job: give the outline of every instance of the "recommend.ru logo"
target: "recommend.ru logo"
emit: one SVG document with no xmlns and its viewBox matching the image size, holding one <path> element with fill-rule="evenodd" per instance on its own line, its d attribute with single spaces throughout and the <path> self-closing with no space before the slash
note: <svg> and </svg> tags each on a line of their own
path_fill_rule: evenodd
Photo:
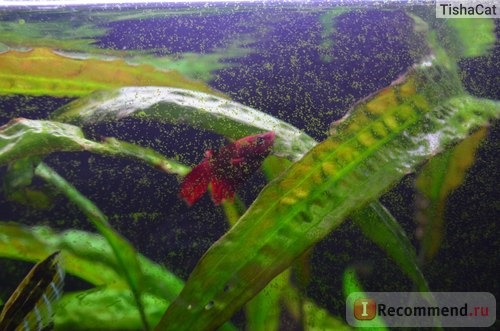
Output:
<svg viewBox="0 0 500 331">
<path fill-rule="evenodd" d="M 389 327 L 489 327 L 496 321 L 496 299 L 491 293 L 485 292 L 372 292 L 363 293 L 357 292 L 349 295 L 346 301 L 346 320 L 350 325 L 358 327 L 373 327 L 375 322 L 379 325 L 385 325 Z"/>
</svg>

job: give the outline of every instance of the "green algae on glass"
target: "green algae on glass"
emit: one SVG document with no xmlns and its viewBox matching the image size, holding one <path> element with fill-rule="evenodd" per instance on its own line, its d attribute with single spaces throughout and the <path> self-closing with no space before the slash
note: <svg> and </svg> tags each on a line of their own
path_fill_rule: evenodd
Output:
<svg viewBox="0 0 500 331">
<path fill-rule="evenodd" d="M 174 124 L 181 123 L 213 131 L 232 139 L 236 139 L 265 131 L 275 131 L 276 137 L 273 149 L 273 154 L 297 160 L 317 143 L 308 135 L 291 125 L 263 112 L 223 98 L 205 93 L 175 88 L 157 87 L 125 87 L 107 92 L 98 92 L 70 103 L 57 110 L 51 117 L 55 120 L 80 125 L 91 124 L 118 120 L 129 116 Z"/>
<path fill-rule="evenodd" d="M 434 8 L 422 6 L 416 6 L 407 13 L 413 19 L 415 24 L 414 28 L 419 32 L 425 32 L 430 47 L 435 54 L 446 53 L 445 57 L 449 57 L 456 61 L 461 58 L 475 57 L 487 55 L 493 48 L 496 40 L 495 29 L 495 21 L 491 18 L 472 18 L 450 19 L 440 19 L 435 17 L 435 12 Z"/>
<path fill-rule="evenodd" d="M 323 13 L 321 15 L 319 19 L 322 27 L 322 31 L 321 35 L 322 41 L 320 47 L 325 52 L 334 47 L 333 34 L 335 30 L 334 20 L 342 14 L 349 12 L 353 10 L 353 8 L 341 7 L 339 7 L 332 9 L 327 10 Z M 322 60 L 326 62 L 330 62 L 332 60 L 330 55 L 322 54 Z"/>
<path fill-rule="evenodd" d="M 417 219 L 421 231 L 420 238 L 422 241 L 420 258 L 422 262 L 430 260 L 437 254 L 444 236 L 444 223 L 446 203 L 448 198 L 452 191 L 461 185 L 464 180 L 467 171 L 473 164 L 475 160 L 475 154 L 481 142 L 486 135 L 487 129 L 483 127 L 468 137 L 452 148 L 436 156 L 429 160 L 419 173 L 416 179 L 416 187 L 421 195 L 418 205 L 422 207 L 418 211 Z"/>
<path fill-rule="evenodd" d="M 255 50 L 248 46 L 254 42 L 253 38 L 242 35 L 239 35 L 237 39 L 232 42 L 225 48 L 219 48 L 212 50 L 208 53 L 203 53 L 185 52 L 175 56 L 175 58 L 167 56 L 153 56 L 141 54 L 126 57 L 127 63 L 136 64 L 145 64 L 150 65 L 160 70 L 173 70 L 191 79 L 199 80 L 207 82 L 213 79 L 215 71 L 230 67 L 236 65 L 227 60 L 240 58 L 251 53 L 255 53 Z"/>
<path fill-rule="evenodd" d="M 56 49 L 94 53 L 104 53 L 133 54 L 133 51 L 103 49 L 95 45 L 96 40 L 106 35 L 108 28 L 102 27 L 112 22 L 129 21 L 129 24 L 133 24 L 137 21 L 159 18 L 176 17 L 191 15 L 216 15 L 233 14 L 239 11 L 246 11 L 244 7 L 229 6 L 225 7 L 212 6 L 204 7 L 195 6 L 191 7 L 149 8 L 142 7 L 134 9 L 130 8 L 126 10 L 96 10 L 89 8 L 79 8 L 77 12 L 72 8 L 55 8 L 48 11 L 44 11 L 44 15 L 38 17 L 31 14 L 29 10 L 19 10 L 16 16 L 25 18 L 5 20 L 0 22 L 0 40 L 7 45 L 14 48 L 25 47 L 46 47 Z"/>
<path fill-rule="evenodd" d="M 415 67 L 402 79 L 373 97 L 358 104 L 336 128 L 337 134 L 317 145 L 300 160 L 287 169 L 281 176 L 267 185 L 247 211 L 234 226 L 210 248 L 195 268 L 180 295 L 168 309 L 156 330 L 198 330 L 214 328 L 230 318 L 235 311 L 256 294 L 274 277 L 288 267 L 298 257 L 338 226 L 351 212 L 376 198 L 421 162 L 435 154 L 454 141 L 464 138 L 471 130 L 498 116 L 498 103 L 487 100 L 479 100 L 465 95 L 455 74 L 429 60 Z"/>
<path fill-rule="evenodd" d="M 82 21 L 81 24 L 75 24 L 75 20 L 63 20 L 39 22 L 35 21 L 17 20 L 19 21 L 0 21 L 0 40 L 9 47 L 17 48 L 22 47 L 49 47 L 57 49 L 77 50 L 82 51 L 98 50 L 98 48 L 92 45 L 98 37 L 105 35 L 106 29 L 98 27 L 92 24 L 87 24 Z"/>
<path fill-rule="evenodd" d="M 496 39 L 495 32 L 495 21 L 490 18 L 485 18 L 481 19 L 475 18 L 462 18 L 460 19 L 451 19 L 445 20 L 448 25 L 454 29 L 461 42 L 460 57 L 474 57 L 486 55 L 493 47 Z"/>
<path fill-rule="evenodd" d="M 196 8 L 186 9 L 172 8 L 164 10 L 158 8 L 152 9 L 142 8 L 138 10 L 93 12 L 82 9 L 78 13 L 61 9 L 48 12 L 43 22 L 37 19 L 15 20 L 0 22 L 0 52 L 30 48 L 45 48 L 61 50 L 65 52 L 77 52 L 88 58 L 92 58 L 104 55 L 113 56 L 124 59 L 127 63 L 139 65 L 147 64 L 159 70 L 175 70 L 188 77 L 207 81 L 212 78 L 215 70 L 230 66 L 226 60 L 247 54 L 254 51 L 248 45 L 254 40 L 251 34 L 240 34 L 225 48 L 211 50 L 209 54 L 187 52 L 176 54 L 172 56 L 158 56 L 153 53 L 164 53 L 163 49 L 131 50 L 105 49 L 95 46 L 96 41 L 106 35 L 108 29 L 102 26 L 108 23 L 127 20 L 136 21 L 158 17 L 163 18 L 182 15 L 216 14 L 220 15 L 222 8 Z M 38 95 L 43 94 L 56 95 L 56 93 L 71 93 L 75 95 L 86 92 L 81 85 L 72 85 L 75 91 L 66 91 L 60 92 L 49 89 L 43 89 L 43 83 L 56 83 L 55 81 L 43 80 L 43 76 L 35 76 L 30 78 L 24 76 L 18 85 L 32 84 L 37 85 L 38 89 L 32 88 L 31 93 Z M 227 12 L 234 13 L 236 8 L 230 8 Z M 153 82 L 148 85 L 159 85 Z M 136 84 L 120 84 L 123 86 Z"/>
</svg>

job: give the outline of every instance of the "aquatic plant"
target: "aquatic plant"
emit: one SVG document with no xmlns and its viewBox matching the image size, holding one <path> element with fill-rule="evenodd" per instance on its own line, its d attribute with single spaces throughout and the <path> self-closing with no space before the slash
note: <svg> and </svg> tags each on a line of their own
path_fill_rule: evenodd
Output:
<svg viewBox="0 0 500 331">
<path fill-rule="evenodd" d="M 187 79 L 176 71 L 172 70 L 166 71 L 160 71 L 149 65 L 132 65 L 127 63 L 122 59 L 113 58 L 105 59 L 92 58 L 88 59 L 71 58 L 69 54 L 58 54 L 50 49 L 42 48 L 36 48 L 28 51 L 11 50 L 0 54 L 0 94 L 9 94 L 44 95 L 77 97 L 86 95 L 92 91 L 110 89 L 122 86 L 142 86 L 146 85 L 161 86 L 168 86 L 192 89 L 207 92 L 213 91 L 204 84 Z M 52 68 L 49 72 L 46 68 Z"/>
<path fill-rule="evenodd" d="M 172 87 L 126 87 L 110 91 L 92 93 L 63 107 L 47 120 L 14 119 L 0 129 L 0 165 L 9 165 L 4 182 L 4 192 L 17 201 L 25 203 L 40 200 L 44 193 L 35 194 L 28 189 L 34 177 L 39 177 L 77 206 L 101 235 L 75 230 L 58 233 L 47 227 L 28 228 L 16 223 L 0 223 L 0 256 L 27 261 L 39 261 L 57 250 L 61 251 L 66 272 L 85 280 L 96 287 L 79 293 L 66 293 L 58 305 L 55 315 L 55 329 L 146 329 L 171 330 L 236 329 L 228 321 L 235 312 L 246 304 L 248 327 L 253 330 L 279 328 L 280 302 L 285 297 L 286 309 L 309 329 L 317 327 L 348 328 L 344 323 L 304 296 L 290 278 L 291 268 L 300 269 L 300 260 L 317 243 L 350 217 L 368 238 L 382 248 L 421 291 L 429 291 L 414 248 L 397 221 L 376 199 L 406 174 L 415 170 L 418 165 L 430 160 L 420 172 L 417 182 L 424 197 L 432 201 L 427 218 L 432 218 L 431 226 L 424 229 L 424 256 L 431 256 L 439 246 L 442 209 L 447 195 L 462 179 L 471 159 L 456 168 L 454 159 L 474 150 L 481 133 L 466 137 L 500 115 L 499 101 L 475 98 L 464 91 L 455 66 L 459 54 L 449 54 L 432 31 L 425 30 L 432 52 L 391 85 L 358 102 L 343 119 L 332 126 L 332 135 L 323 141 L 318 142 L 286 122 L 219 96 Z M 270 181 L 247 210 L 239 203 L 223 205 L 232 228 L 208 250 L 185 283 L 169 271 L 144 257 L 120 234 L 112 228 L 103 212 L 64 178 L 42 161 L 53 152 L 88 152 L 116 157 L 133 158 L 170 175 L 185 176 L 190 168 L 149 148 L 112 138 L 99 142 L 86 137 L 82 130 L 86 125 L 118 121 L 125 118 L 138 118 L 164 123 L 182 123 L 212 131 L 232 139 L 265 131 L 273 131 L 277 135 L 272 154 L 263 167 Z M 344 273 L 344 292 L 361 291 L 353 268 Z M 476 54 L 488 48 L 483 45 L 471 51 L 465 49 L 462 55 Z M 471 140 L 452 147 L 457 142 L 466 138 Z M 383 321 L 375 321 L 374 326 L 383 327 Z M 121 305 L 109 305 L 118 300 Z M 426 23 L 416 20 L 420 27 Z"/>
</svg>

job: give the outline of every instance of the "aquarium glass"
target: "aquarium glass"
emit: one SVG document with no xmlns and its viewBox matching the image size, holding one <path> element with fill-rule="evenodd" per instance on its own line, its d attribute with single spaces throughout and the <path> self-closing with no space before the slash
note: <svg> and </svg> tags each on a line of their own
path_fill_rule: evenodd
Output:
<svg viewBox="0 0 500 331">
<path fill-rule="evenodd" d="M 426 321 L 436 328 L 453 325 L 497 327 L 495 297 L 499 297 L 499 205 L 500 24 L 493 1 L 435 3 L 428 1 L 110 1 L 11 1 L 0 1 L 0 309 L 0 330 L 298 330 L 345 330 L 361 327 L 388 329 L 423 326 L 416 318 L 397 322 L 380 312 L 367 314 L 387 292 L 399 305 L 453 303 L 453 293 L 473 293 L 457 296 L 468 303 L 465 315 L 455 320 L 437 318 Z"/>
</svg>

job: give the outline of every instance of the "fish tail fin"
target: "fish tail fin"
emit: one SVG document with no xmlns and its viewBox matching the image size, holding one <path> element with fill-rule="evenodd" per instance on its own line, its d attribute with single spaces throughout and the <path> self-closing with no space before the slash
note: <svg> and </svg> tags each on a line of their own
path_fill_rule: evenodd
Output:
<svg viewBox="0 0 500 331">
<path fill-rule="evenodd" d="M 53 323 L 52 319 L 54 311 L 54 302 L 58 300 L 62 294 L 62 289 L 64 282 L 64 271 L 60 263 L 60 259 L 59 252 L 56 252 L 34 266 L 28 274 L 19 285 L 6 303 L 0 315 L 0 330 L 45 330 Z"/>
<path fill-rule="evenodd" d="M 189 206 L 193 205 L 196 201 L 200 199 L 202 195 L 206 192 L 208 185 L 210 181 L 211 174 L 209 161 L 206 159 L 194 167 L 188 175 L 186 175 L 181 185 L 180 191 L 180 195 L 185 201 Z"/>
<path fill-rule="evenodd" d="M 215 205 L 220 205 L 222 201 L 227 199 L 231 201 L 233 200 L 235 194 L 235 190 L 234 186 L 225 181 L 221 179 L 213 178 L 211 182 L 212 186 L 211 195 L 213 201 Z"/>
</svg>

